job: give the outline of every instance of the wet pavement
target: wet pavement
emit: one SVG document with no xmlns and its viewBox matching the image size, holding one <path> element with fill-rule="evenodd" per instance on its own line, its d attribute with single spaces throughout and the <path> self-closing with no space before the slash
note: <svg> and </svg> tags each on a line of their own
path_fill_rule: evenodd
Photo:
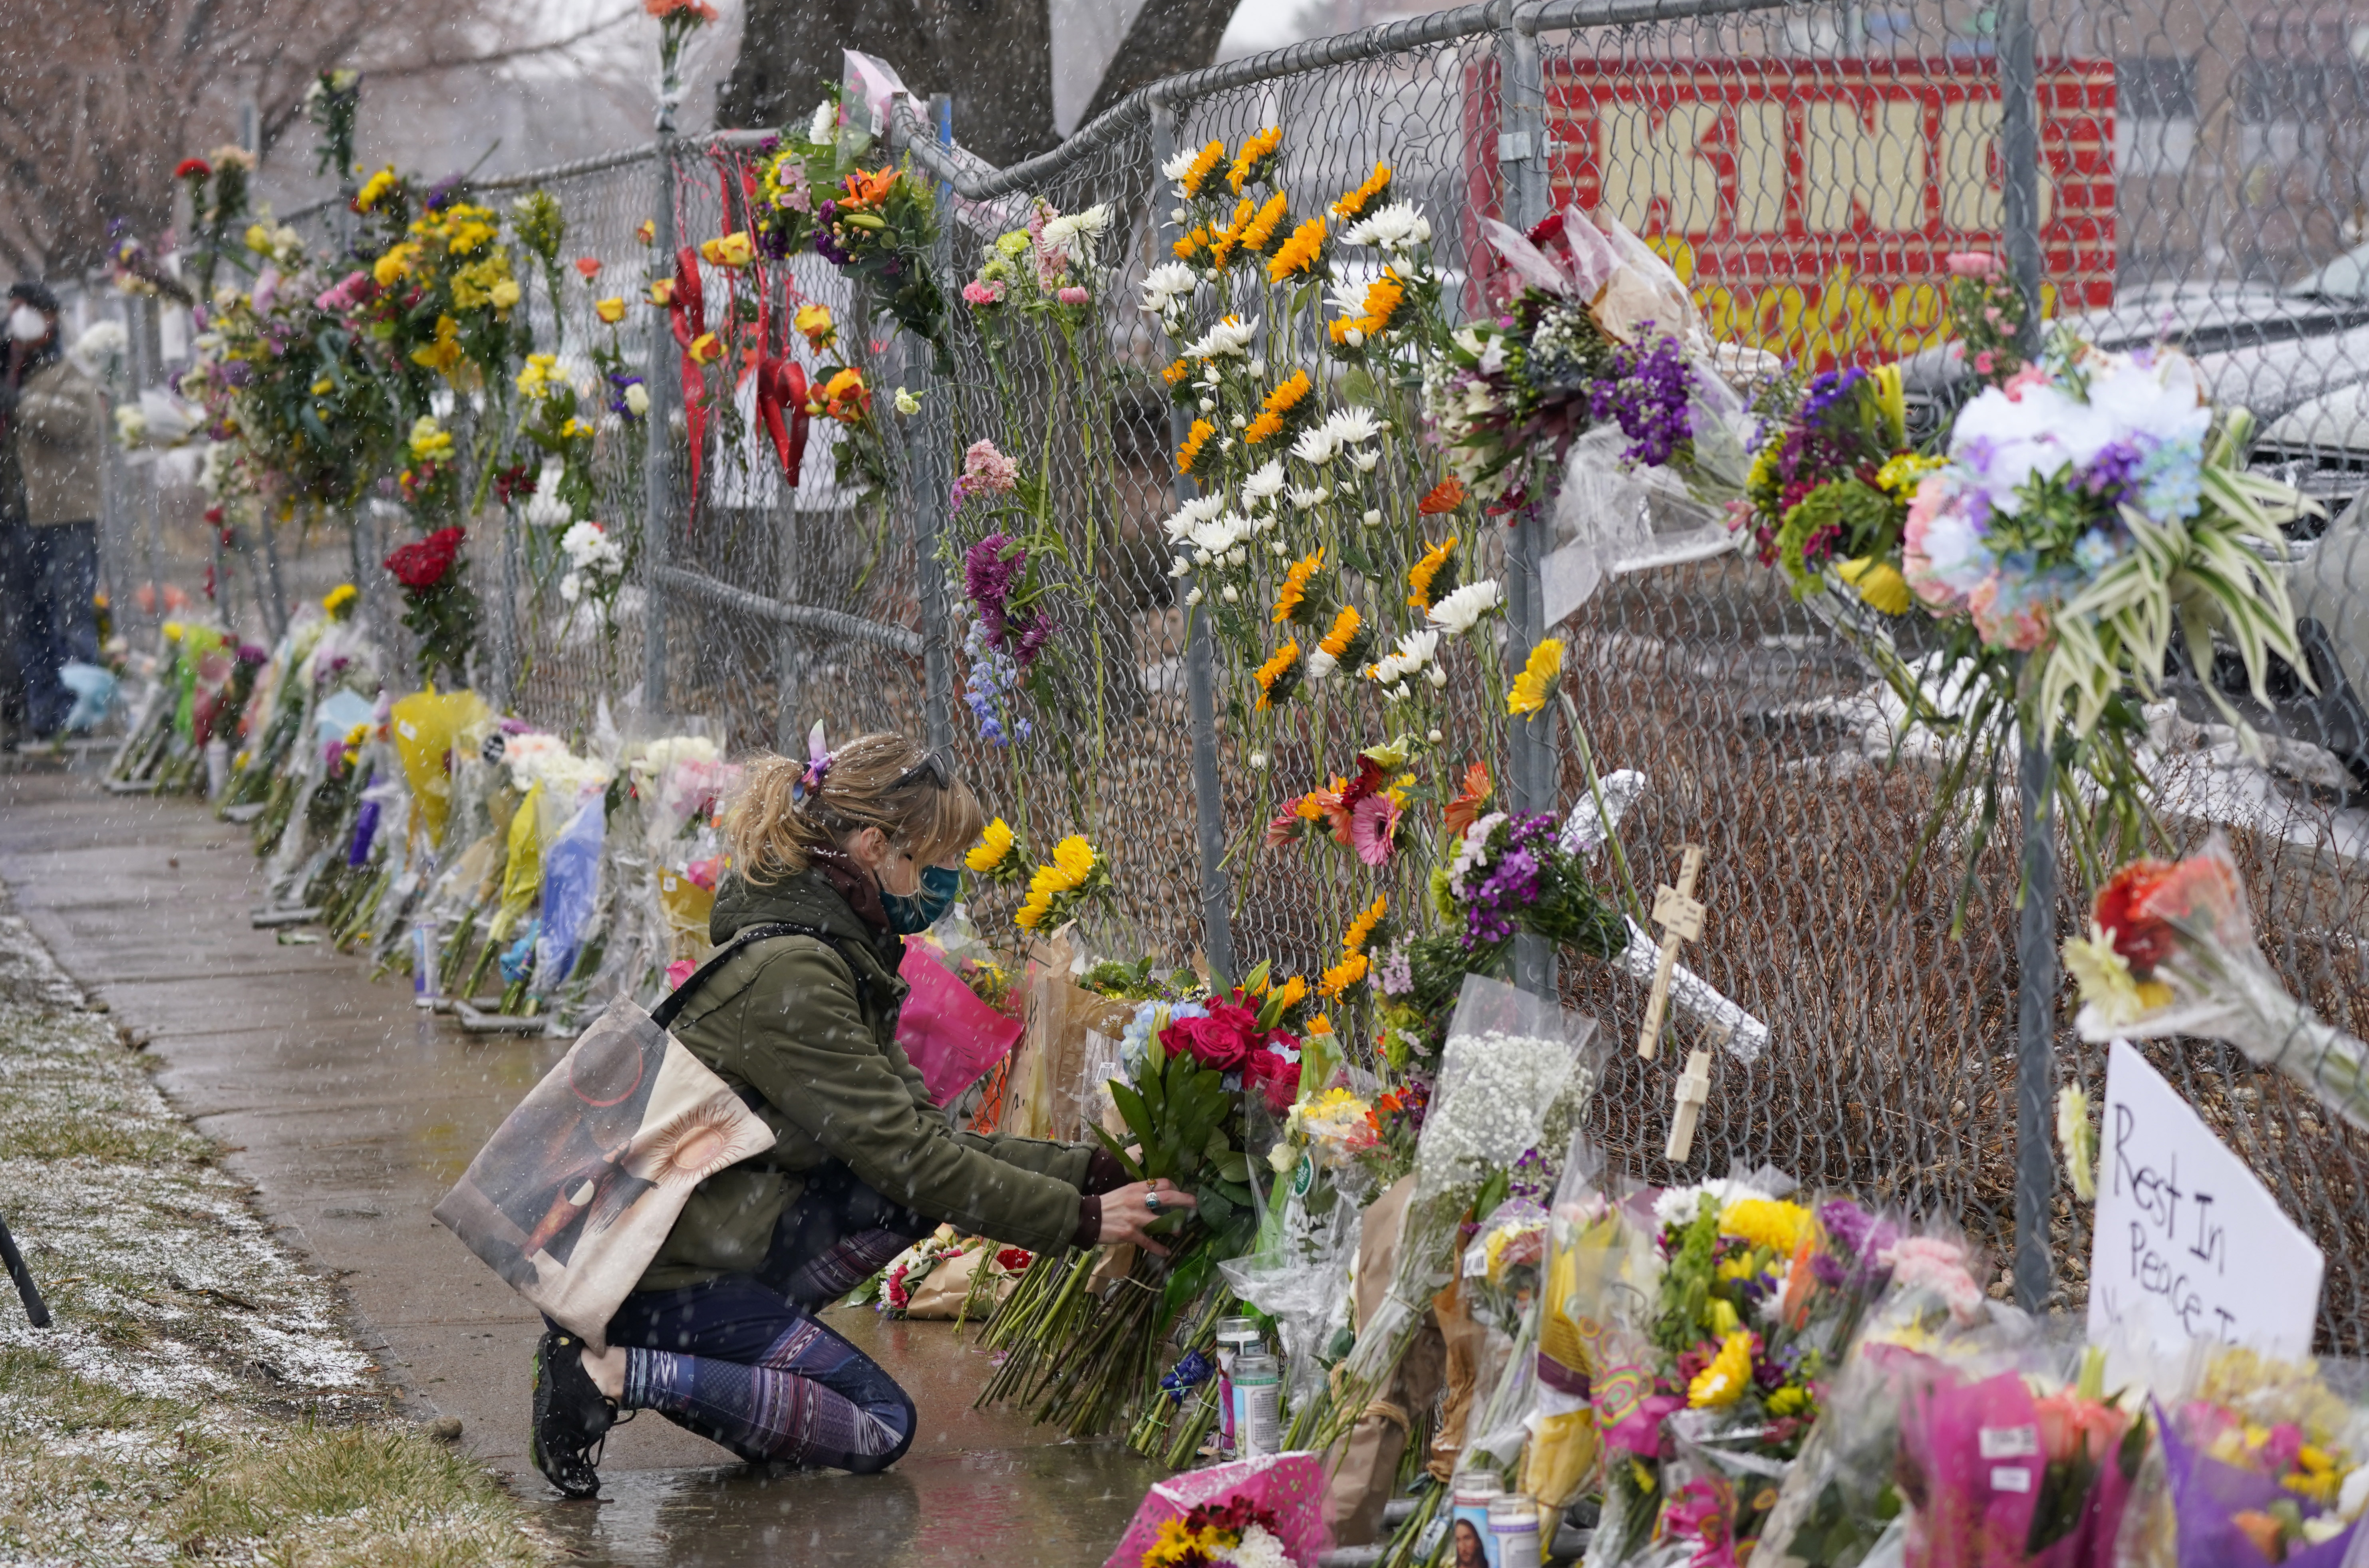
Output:
<svg viewBox="0 0 2369 1568">
<path fill-rule="evenodd" d="M 189 801 L 106 795 L 87 776 L 32 773 L 0 775 L 0 882 L 59 961 L 159 1059 L 158 1082 L 176 1105 L 232 1150 L 226 1163 L 258 1187 L 258 1202 L 348 1293 L 364 1341 L 409 1394 L 418 1414 L 459 1417 L 464 1444 L 510 1479 L 581 1562 L 624 1565 L 843 1564 L 1100 1564 L 1156 1471 L 1119 1446 L 1057 1443 L 1013 1415 L 970 1409 L 989 1365 L 945 1323 L 883 1322 L 867 1311 L 834 1310 L 826 1320 L 881 1362 L 916 1399 L 922 1433 L 906 1459 L 884 1476 L 760 1473 L 655 1415 L 642 1414 L 611 1436 L 600 1504 L 557 1503 L 524 1453 L 530 1358 L 540 1322 L 429 1214 L 486 1136 L 565 1049 L 564 1040 L 464 1035 L 453 1023 L 413 1009 L 406 986 L 369 980 L 365 963 L 321 945 L 290 945 L 248 922 L 262 888 L 247 835 Z"/>
</svg>

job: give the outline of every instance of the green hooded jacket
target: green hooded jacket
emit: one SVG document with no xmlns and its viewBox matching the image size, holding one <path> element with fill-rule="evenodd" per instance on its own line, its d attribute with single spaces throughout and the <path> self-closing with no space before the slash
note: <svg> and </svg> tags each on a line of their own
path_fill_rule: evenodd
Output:
<svg viewBox="0 0 2369 1568">
<path fill-rule="evenodd" d="M 796 934 L 752 942 L 700 986 L 671 1024 L 673 1036 L 750 1101 L 778 1137 L 774 1148 L 710 1176 L 697 1186 L 636 1289 L 675 1289 L 761 1265 L 780 1215 L 803 1191 L 807 1172 L 835 1158 L 888 1199 L 973 1232 L 1035 1250 L 1066 1247 L 1078 1230 L 1091 1149 L 1001 1135 L 956 1134 L 894 1036 L 907 986 L 898 976 L 900 939 L 867 926 L 819 871 L 810 870 L 761 888 L 731 877 L 718 892 L 710 933 L 719 947 L 747 927 L 790 921 L 831 933 L 837 943 Z"/>
</svg>

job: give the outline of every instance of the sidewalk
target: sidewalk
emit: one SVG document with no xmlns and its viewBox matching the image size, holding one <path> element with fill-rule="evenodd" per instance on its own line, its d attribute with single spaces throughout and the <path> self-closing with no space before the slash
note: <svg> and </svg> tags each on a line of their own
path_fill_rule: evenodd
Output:
<svg viewBox="0 0 2369 1568">
<path fill-rule="evenodd" d="M 235 1151 L 227 1163 L 260 1189 L 260 1205 L 347 1292 L 363 1340 L 405 1388 L 418 1415 L 459 1417 L 464 1444 L 545 1508 L 544 1524 L 589 1561 L 624 1564 L 857 1563 L 1099 1564 L 1155 1471 L 1118 1447 L 1057 1444 L 1009 1414 L 970 1410 L 987 1367 L 941 1323 L 883 1323 L 868 1312 L 832 1313 L 833 1325 L 883 1362 L 921 1407 L 922 1434 L 908 1459 L 886 1476 L 755 1475 L 720 1449 L 650 1415 L 616 1429 L 607 1446 L 602 1505 L 558 1505 L 524 1454 L 531 1356 L 540 1322 L 429 1215 L 486 1136 L 565 1047 L 555 1039 L 464 1036 L 449 1022 L 418 1013 L 398 983 L 372 984 L 360 961 L 319 945 L 287 945 L 248 923 L 261 891 L 246 835 L 189 801 L 106 795 L 82 775 L 19 773 L 0 776 L 0 874 L 22 915 L 69 971 L 161 1060 L 156 1081 L 181 1111 Z"/>
</svg>

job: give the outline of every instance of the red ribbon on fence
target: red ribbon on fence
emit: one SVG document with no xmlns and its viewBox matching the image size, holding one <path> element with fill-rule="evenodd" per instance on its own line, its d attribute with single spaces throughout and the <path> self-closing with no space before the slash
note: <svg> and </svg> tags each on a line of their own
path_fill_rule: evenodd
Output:
<svg viewBox="0 0 2369 1568">
<path fill-rule="evenodd" d="M 761 360 L 756 371 L 756 405 L 761 418 L 770 435 L 782 465 L 785 484 L 794 490 L 797 485 L 809 429 L 807 381 L 803 368 L 789 359 L 770 357 Z"/>
<path fill-rule="evenodd" d="M 693 341 L 705 333 L 704 295 L 697 252 L 694 246 L 683 246 L 677 252 L 674 292 L 669 307 L 671 331 L 681 349 L 681 380 L 690 450 L 691 483 L 689 515 L 695 512 L 702 475 L 704 430 L 708 420 L 703 369 L 692 351 Z"/>
</svg>

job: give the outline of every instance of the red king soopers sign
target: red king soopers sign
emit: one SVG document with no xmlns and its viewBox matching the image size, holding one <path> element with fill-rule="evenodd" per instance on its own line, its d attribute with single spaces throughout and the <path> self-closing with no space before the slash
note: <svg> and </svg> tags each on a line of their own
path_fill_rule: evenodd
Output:
<svg viewBox="0 0 2369 1568">
<path fill-rule="evenodd" d="M 2004 203 L 1998 178 L 1999 93 L 1990 60 L 1628 59 L 1550 61 L 1546 88 L 1554 200 L 1615 215 L 1662 250 L 1692 288 L 1713 333 L 1816 367 L 1895 359 L 1942 337 L 1942 258 L 1951 251 L 1998 249 Z M 2043 62 L 2040 73 L 2043 241 L 2050 309 L 2111 304 L 2114 266 L 2113 70 L 2106 61 Z M 1472 97 L 1472 146 L 1482 159 L 1499 150 L 1497 79 L 1484 67 Z M 1494 212 L 1494 169 L 1471 170 Z"/>
</svg>

